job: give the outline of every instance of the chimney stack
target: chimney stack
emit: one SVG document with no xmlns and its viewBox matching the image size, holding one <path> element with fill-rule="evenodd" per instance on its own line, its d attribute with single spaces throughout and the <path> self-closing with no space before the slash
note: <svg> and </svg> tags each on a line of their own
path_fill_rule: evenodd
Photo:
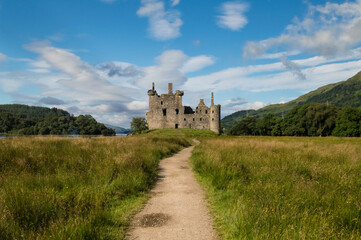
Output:
<svg viewBox="0 0 361 240">
<path fill-rule="evenodd" d="M 168 94 L 173 94 L 173 84 L 172 83 L 168 83 Z"/>
<path fill-rule="evenodd" d="M 214 93 L 212 91 L 211 96 L 211 106 L 215 105 L 214 104 Z"/>
<path fill-rule="evenodd" d="M 153 81 L 152 83 L 152 89 L 154 92 L 155 89 L 155 85 Z"/>
</svg>

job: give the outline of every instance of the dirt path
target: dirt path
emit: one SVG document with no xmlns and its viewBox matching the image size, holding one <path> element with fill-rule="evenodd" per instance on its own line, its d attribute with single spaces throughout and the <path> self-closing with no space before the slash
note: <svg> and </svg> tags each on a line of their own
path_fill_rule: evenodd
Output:
<svg viewBox="0 0 361 240">
<path fill-rule="evenodd" d="M 197 182 L 189 164 L 189 160 L 193 147 L 188 147 L 177 154 L 160 162 L 160 166 L 159 179 L 155 187 L 152 191 L 152 196 L 143 210 L 136 215 L 132 223 L 132 226 L 127 239 L 131 240 L 160 239 L 184 240 L 197 239 L 205 239 L 209 240 L 218 238 L 212 226 L 212 220 L 209 215 L 203 190 Z"/>
</svg>

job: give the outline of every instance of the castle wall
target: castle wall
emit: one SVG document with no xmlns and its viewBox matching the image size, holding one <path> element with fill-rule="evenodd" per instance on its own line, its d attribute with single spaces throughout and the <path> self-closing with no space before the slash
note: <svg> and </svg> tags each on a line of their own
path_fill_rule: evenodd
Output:
<svg viewBox="0 0 361 240">
<path fill-rule="evenodd" d="M 184 108 L 182 105 L 182 96 L 177 95 L 173 94 L 162 94 L 161 96 L 155 95 L 150 97 L 150 103 L 149 111 L 146 115 L 146 119 L 149 127 L 151 129 L 175 128 L 176 124 L 180 124 L 182 117 L 182 113 L 184 112 Z"/>
<path fill-rule="evenodd" d="M 149 99 L 149 110 L 146 114 L 146 119 L 149 129 L 180 128 L 206 129 L 210 129 L 218 134 L 220 133 L 220 105 L 211 105 L 211 107 L 207 107 L 202 98 L 200 102 L 193 113 L 189 113 L 185 111 L 187 109 L 182 104 L 182 97 L 184 93 L 181 91 L 172 92 L 172 84 L 168 84 L 168 94 L 162 94 L 159 96 L 155 90 L 153 84 L 153 89 L 148 91 Z M 213 94 L 212 96 L 212 103 L 213 101 Z"/>
</svg>

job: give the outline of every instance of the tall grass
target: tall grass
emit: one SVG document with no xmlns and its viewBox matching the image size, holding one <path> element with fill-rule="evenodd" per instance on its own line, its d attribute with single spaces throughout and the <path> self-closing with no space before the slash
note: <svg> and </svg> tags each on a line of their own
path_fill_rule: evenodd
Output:
<svg viewBox="0 0 361 240">
<path fill-rule="evenodd" d="M 361 239 L 361 139 L 320 138 L 303 138 L 245 137 L 243 138 L 216 138 L 205 140 L 193 151 L 192 163 L 199 178 L 206 189 L 211 204 L 217 227 L 223 239 Z"/>
<path fill-rule="evenodd" d="M 122 239 L 124 235 L 124 229 L 129 225 L 129 218 L 134 211 L 142 205 L 147 198 L 147 192 L 156 180 L 158 163 L 160 159 L 173 153 L 190 144 L 188 140 L 181 138 L 156 136 L 120 138 L 65 139 L 57 138 L 12 138 L 0 140 L 0 239 Z"/>
</svg>

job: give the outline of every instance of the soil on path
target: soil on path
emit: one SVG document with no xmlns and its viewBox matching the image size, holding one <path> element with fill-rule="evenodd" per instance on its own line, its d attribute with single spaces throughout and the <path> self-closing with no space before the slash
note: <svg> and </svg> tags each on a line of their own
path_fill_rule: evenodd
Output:
<svg viewBox="0 0 361 240">
<path fill-rule="evenodd" d="M 217 239 L 217 235 L 212 226 L 213 224 L 212 219 L 209 214 L 203 190 L 197 182 L 189 164 L 189 160 L 193 147 L 189 147 L 181 151 L 177 154 L 160 162 L 159 179 L 155 187 L 152 191 L 152 196 L 146 205 L 144 209 L 135 216 L 127 239 L 131 240 L 162 239 L 183 240 L 200 239 Z"/>
</svg>

